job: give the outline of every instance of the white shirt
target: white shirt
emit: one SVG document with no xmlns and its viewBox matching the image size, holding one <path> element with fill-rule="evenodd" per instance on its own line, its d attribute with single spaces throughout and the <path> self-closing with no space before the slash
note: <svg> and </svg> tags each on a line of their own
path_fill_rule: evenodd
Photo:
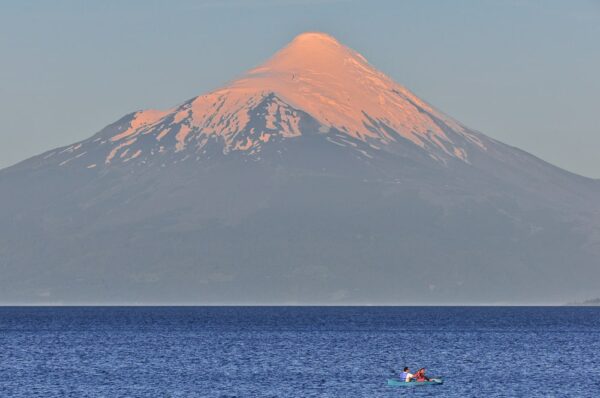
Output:
<svg viewBox="0 0 600 398">
<path fill-rule="evenodd" d="M 411 373 L 407 372 L 406 375 L 406 377 L 404 381 L 407 382 L 408 382 L 412 379 L 414 375 Z"/>
</svg>

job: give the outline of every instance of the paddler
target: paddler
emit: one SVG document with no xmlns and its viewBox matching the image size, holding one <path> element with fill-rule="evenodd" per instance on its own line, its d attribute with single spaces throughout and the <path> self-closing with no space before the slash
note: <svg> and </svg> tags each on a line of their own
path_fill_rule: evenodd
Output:
<svg viewBox="0 0 600 398">
<path fill-rule="evenodd" d="M 414 375 L 410 373 L 410 371 L 409 367 L 404 367 L 403 371 L 400 375 L 399 379 L 402 381 L 406 382 L 410 382 L 414 377 Z"/>
<path fill-rule="evenodd" d="M 421 368 L 414 374 L 414 378 L 415 378 L 417 382 L 421 382 L 430 381 L 430 380 L 425 374 L 426 369 L 425 368 Z"/>
</svg>

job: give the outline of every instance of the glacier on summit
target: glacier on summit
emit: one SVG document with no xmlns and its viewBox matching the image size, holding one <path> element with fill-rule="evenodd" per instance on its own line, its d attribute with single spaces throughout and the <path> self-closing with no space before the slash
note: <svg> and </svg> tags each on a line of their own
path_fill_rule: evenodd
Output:
<svg viewBox="0 0 600 398">
<path fill-rule="evenodd" d="M 307 117 L 318 123 L 317 131 L 326 134 L 334 130 L 343 140 L 343 136 L 368 143 L 368 151 L 394 151 L 394 146 L 400 141 L 407 140 L 428 152 L 432 158 L 442 161 L 450 156 L 468 162 L 468 150 L 456 137 L 466 140 L 478 149 L 485 150 L 485 146 L 477 135 L 435 109 L 373 67 L 358 53 L 346 47 L 327 34 L 311 32 L 300 35 L 266 62 L 223 87 L 185 102 L 181 105 L 166 111 L 148 110 L 135 112 L 119 123 L 115 134 L 76 144 L 69 153 L 72 158 L 62 160 L 65 164 L 82 153 L 99 146 L 107 152 L 103 164 L 136 160 L 142 162 L 157 153 L 186 151 L 188 157 L 201 156 L 206 145 L 214 141 L 220 142 L 223 152 L 243 151 L 256 156 L 272 137 L 291 138 L 302 135 L 301 120 Z"/>
</svg>

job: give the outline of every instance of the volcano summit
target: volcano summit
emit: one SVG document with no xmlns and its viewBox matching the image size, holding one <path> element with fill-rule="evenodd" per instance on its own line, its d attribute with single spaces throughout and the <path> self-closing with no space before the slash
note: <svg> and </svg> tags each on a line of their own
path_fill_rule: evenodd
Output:
<svg viewBox="0 0 600 398">
<path fill-rule="evenodd" d="M 130 113 L 86 140 L 33 157 L 0 172 L 0 258 L 2 270 L 0 301 L 7 303 L 308 303 L 529 303 L 570 301 L 600 294 L 596 281 L 600 275 L 600 182 L 566 172 L 524 152 L 472 130 L 439 111 L 371 66 L 362 56 L 324 33 L 302 33 L 265 63 L 219 89 L 163 111 L 149 110 Z"/>
</svg>

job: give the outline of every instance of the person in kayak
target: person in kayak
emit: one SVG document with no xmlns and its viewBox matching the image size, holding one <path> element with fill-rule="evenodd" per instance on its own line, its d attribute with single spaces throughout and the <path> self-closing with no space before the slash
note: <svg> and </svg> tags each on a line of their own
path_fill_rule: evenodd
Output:
<svg viewBox="0 0 600 398">
<path fill-rule="evenodd" d="M 406 382 L 410 382 L 414 377 L 414 375 L 410 373 L 410 369 L 408 367 L 404 367 L 403 371 L 400 375 L 399 379 L 402 381 Z"/>
<path fill-rule="evenodd" d="M 421 382 L 430 381 L 430 380 L 425 374 L 426 369 L 425 368 L 421 368 L 414 374 L 414 378 L 417 382 Z"/>
</svg>

